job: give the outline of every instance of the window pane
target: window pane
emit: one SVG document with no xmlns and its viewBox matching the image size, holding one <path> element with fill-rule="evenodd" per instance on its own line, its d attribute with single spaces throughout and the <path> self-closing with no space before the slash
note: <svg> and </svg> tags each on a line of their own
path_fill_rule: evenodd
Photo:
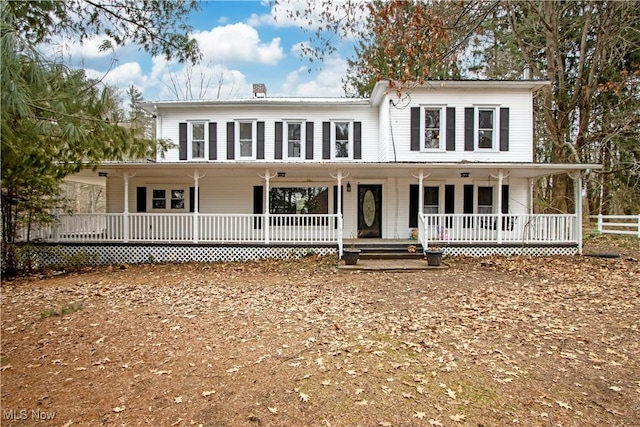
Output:
<svg viewBox="0 0 640 427">
<path fill-rule="evenodd" d="M 478 187 L 478 206 L 492 206 L 493 204 L 493 187 Z"/>
<path fill-rule="evenodd" d="M 252 150 L 252 141 L 242 141 L 241 139 L 240 144 L 240 156 L 243 157 L 250 157 L 253 155 Z"/>
<path fill-rule="evenodd" d="M 439 204 L 439 187 L 435 187 L 431 186 L 429 187 L 425 187 L 424 190 L 424 204 L 427 205 L 433 205 L 438 206 Z"/>
<path fill-rule="evenodd" d="M 328 188 L 324 187 L 313 187 L 291 188 L 278 187 L 276 188 L 271 188 L 269 196 L 270 213 L 277 214 L 328 214 Z"/>
<path fill-rule="evenodd" d="M 292 157 L 296 158 L 301 156 L 300 149 L 300 141 L 289 141 L 288 146 L 288 157 Z"/>
<path fill-rule="evenodd" d="M 171 195 L 172 199 L 184 199 L 184 190 L 180 189 L 181 190 L 171 190 Z"/>
<path fill-rule="evenodd" d="M 338 158 L 347 158 L 348 156 L 348 141 L 344 142 L 342 142 L 336 141 L 336 150 L 335 157 Z"/>
<path fill-rule="evenodd" d="M 479 128 L 482 129 L 493 129 L 493 115 L 494 111 L 492 110 L 479 110 Z"/>
<path fill-rule="evenodd" d="M 240 123 L 240 140 L 251 140 L 252 138 L 252 127 L 253 127 L 251 122 L 244 122 Z"/>
<path fill-rule="evenodd" d="M 192 140 L 204 141 L 205 137 L 205 130 L 204 123 L 193 123 L 192 126 Z"/>
<path fill-rule="evenodd" d="M 301 124 L 299 123 L 291 123 L 289 124 L 288 125 L 288 140 L 292 141 L 293 140 L 299 141 L 301 137 Z"/>
<path fill-rule="evenodd" d="M 478 147 L 481 148 L 493 148 L 493 131 L 491 130 L 479 130 L 478 141 Z"/>
<path fill-rule="evenodd" d="M 193 141 L 192 144 L 192 158 L 204 158 L 204 150 L 205 144 L 204 146 L 204 141 Z"/>
<path fill-rule="evenodd" d="M 165 209 L 166 207 L 166 202 L 164 199 L 160 200 L 158 200 L 154 199 L 153 201 L 152 199 L 152 205 L 153 209 Z"/>
<path fill-rule="evenodd" d="M 164 189 L 161 190 L 155 189 L 152 192 L 152 198 L 155 199 L 164 199 L 166 194 Z"/>
<path fill-rule="evenodd" d="M 338 122 L 336 123 L 335 124 L 335 135 L 336 141 L 341 141 L 348 140 L 349 138 L 349 123 L 347 122 Z"/>
</svg>

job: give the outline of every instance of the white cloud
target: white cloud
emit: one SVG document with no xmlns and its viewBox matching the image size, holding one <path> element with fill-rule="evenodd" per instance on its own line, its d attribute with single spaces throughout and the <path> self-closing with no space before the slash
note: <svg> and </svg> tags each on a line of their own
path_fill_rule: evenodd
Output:
<svg viewBox="0 0 640 427">
<path fill-rule="evenodd" d="M 56 42 L 62 47 L 64 54 L 73 60 L 86 59 L 93 59 L 109 57 L 110 56 L 120 49 L 120 47 L 115 45 L 114 43 L 112 49 L 100 50 L 100 46 L 107 38 L 98 36 L 94 36 L 84 40 L 83 42 L 66 40 L 61 40 Z"/>
<path fill-rule="evenodd" d="M 121 88 L 125 88 L 134 85 L 139 87 L 144 85 L 147 78 L 143 74 L 140 64 L 136 62 L 129 62 L 118 66 L 106 72 L 93 69 L 85 69 L 87 77 L 94 79 L 100 80 L 109 85 Z"/>
<path fill-rule="evenodd" d="M 218 99 L 224 99 L 244 97 L 251 93 L 251 85 L 247 83 L 245 75 L 240 71 L 227 68 L 223 65 L 210 62 L 193 66 L 189 64 L 169 63 L 165 60 L 154 58 L 154 63 L 149 78 L 145 80 L 146 85 L 143 89 L 144 99 L 153 100 Z"/>
<path fill-rule="evenodd" d="M 284 56 L 280 38 L 273 38 L 269 44 L 261 42 L 258 32 L 248 24 L 239 23 L 217 27 L 209 31 L 194 32 L 194 37 L 198 43 L 205 60 L 211 60 L 218 63 L 241 62 L 255 62 L 265 64 L 277 64 Z"/>
<path fill-rule="evenodd" d="M 317 75 L 309 74 L 307 67 L 300 67 L 287 75 L 285 82 L 282 86 L 282 92 L 288 96 L 309 97 L 323 97 L 344 96 L 344 92 L 342 86 L 342 78 L 346 75 L 347 65 L 346 59 L 338 58 L 333 58 L 328 60 L 323 64 L 323 68 Z M 314 79 L 305 81 L 307 76 L 312 76 Z"/>
</svg>

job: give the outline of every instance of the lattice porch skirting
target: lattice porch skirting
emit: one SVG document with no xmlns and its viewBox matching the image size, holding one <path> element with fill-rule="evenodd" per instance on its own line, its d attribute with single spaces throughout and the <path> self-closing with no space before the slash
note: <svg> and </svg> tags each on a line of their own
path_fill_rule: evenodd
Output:
<svg viewBox="0 0 640 427">
<path fill-rule="evenodd" d="M 338 254 L 337 246 L 331 245 L 249 245 L 161 244 L 68 243 L 63 244 L 46 244 L 38 245 L 36 267 L 58 266 L 68 264 L 92 266 L 127 263 L 127 264 L 165 262 L 205 262 L 228 261 L 246 261 L 270 258 L 279 259 L 294 259 L 312 255 Z M 538 245 L 494 245 L 453 244 L 440 246 L 446 255 L 479 257 L 495 255 L 504 256 L 539 256 L 572 255 L 578 254 L 578 247 L 574 244 Z"/>
<path fill-rule="evenodd" d="M 338 254 L 337 246 L 309 245 L 211 245 L 189 244 L 70 244 L 42 245 L 51 249 L 39 251 L 39 267 L 58 265 L 63 265 L 71 260 L 75 264 L 95 265 L 151 263 L 162 262 L 196 262 L 241 261 L 256 260 L 269 258 L 282 259 L 293 259 L 313 255 Z"/>
</svg>

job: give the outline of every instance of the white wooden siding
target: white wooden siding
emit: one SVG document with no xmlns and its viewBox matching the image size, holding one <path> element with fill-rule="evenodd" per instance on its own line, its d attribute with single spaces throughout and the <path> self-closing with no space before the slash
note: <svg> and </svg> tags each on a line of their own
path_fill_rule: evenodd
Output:
<svg viewBox="0 0 640 427">
<path fill-rule="evenodd" d="M 529 90 L 494 90 L 489 93 L 485 90 L 457 89 L 425 89 L 412 92 L 410 104 L 402 104 L 401 108 L 392 106 L 390 111 L 389 140 L 394 140 L 397 157 L 397 161 L 428 162 L 457 162 L 465 160 L 472 162 L 533 162 L 532 95 Z M 419 152 L 410 150 L 410 108 L 430 104 L 438 106 L 455 107 L 456 111 L 456 134 L 455 139 L 456 151 Z M 509 107 L 509 151 L 501 152 L 497 150 L 471 151 L 465 151 L 464 143 L 465 107 L 486 106 Z M 385 100 L 383 104 L 389 102 Z"/>
<path fill-rule="evenodd" d="M 275 122 L 297 120 L 308 122 L 314 122 L 314 135 L 313 142 L 314 152 L 313 161 L 318 162 L 322 161 L 322 123 L 326 121 L 341 120 L 362 122 L 362 161 L 378 162 L 378 110 L 374 107 L 363 105 L 352 105 L 348 106 L 336 105 L 325 106 L 321 105 L 305 105 L 295 104 L 290 107 L 275 106 L 265 103 L 265 106 L 247 105 L 238 107 L 225 105 L 221 106 L 196 108 L 163 108 L 158 117 L 158 124 L 161 128 L 160 137 L 171 140 L 177 146 L 166 153 L 164 158 L 158 157 L 157 162 L 179 162 L 179 134 L 179 123 L 198 120 L 204 120 L 217 123 L 217 161 L 227 161 L 227 138 L 226 123 L 241 119 L 251 119 L 265 122 L 265 161 L 271 161 L 275 160 Z M 286 135 L 283 142 L 286 146 Z"/>
</svg>

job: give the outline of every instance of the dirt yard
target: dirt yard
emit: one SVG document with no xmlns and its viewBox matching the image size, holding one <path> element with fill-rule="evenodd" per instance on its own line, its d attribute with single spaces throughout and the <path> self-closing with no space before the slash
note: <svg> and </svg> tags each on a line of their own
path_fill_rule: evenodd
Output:
<svg viewBox="0 0 640 427">
<path fill-rule="evenodd" d="M 407 273 L 340 273 L 335 267 L 335 260 L 314 258 L 288 262 L 120 266 L 56 275 L 50 274 L 2 282 L 1 426 L 462 426 L 637 426 L 640 422 L 640 271 L 637 250 L 624 250 L 621 258 L 588 257 L 447 259 L 449 269 Z"/>
</svg>

